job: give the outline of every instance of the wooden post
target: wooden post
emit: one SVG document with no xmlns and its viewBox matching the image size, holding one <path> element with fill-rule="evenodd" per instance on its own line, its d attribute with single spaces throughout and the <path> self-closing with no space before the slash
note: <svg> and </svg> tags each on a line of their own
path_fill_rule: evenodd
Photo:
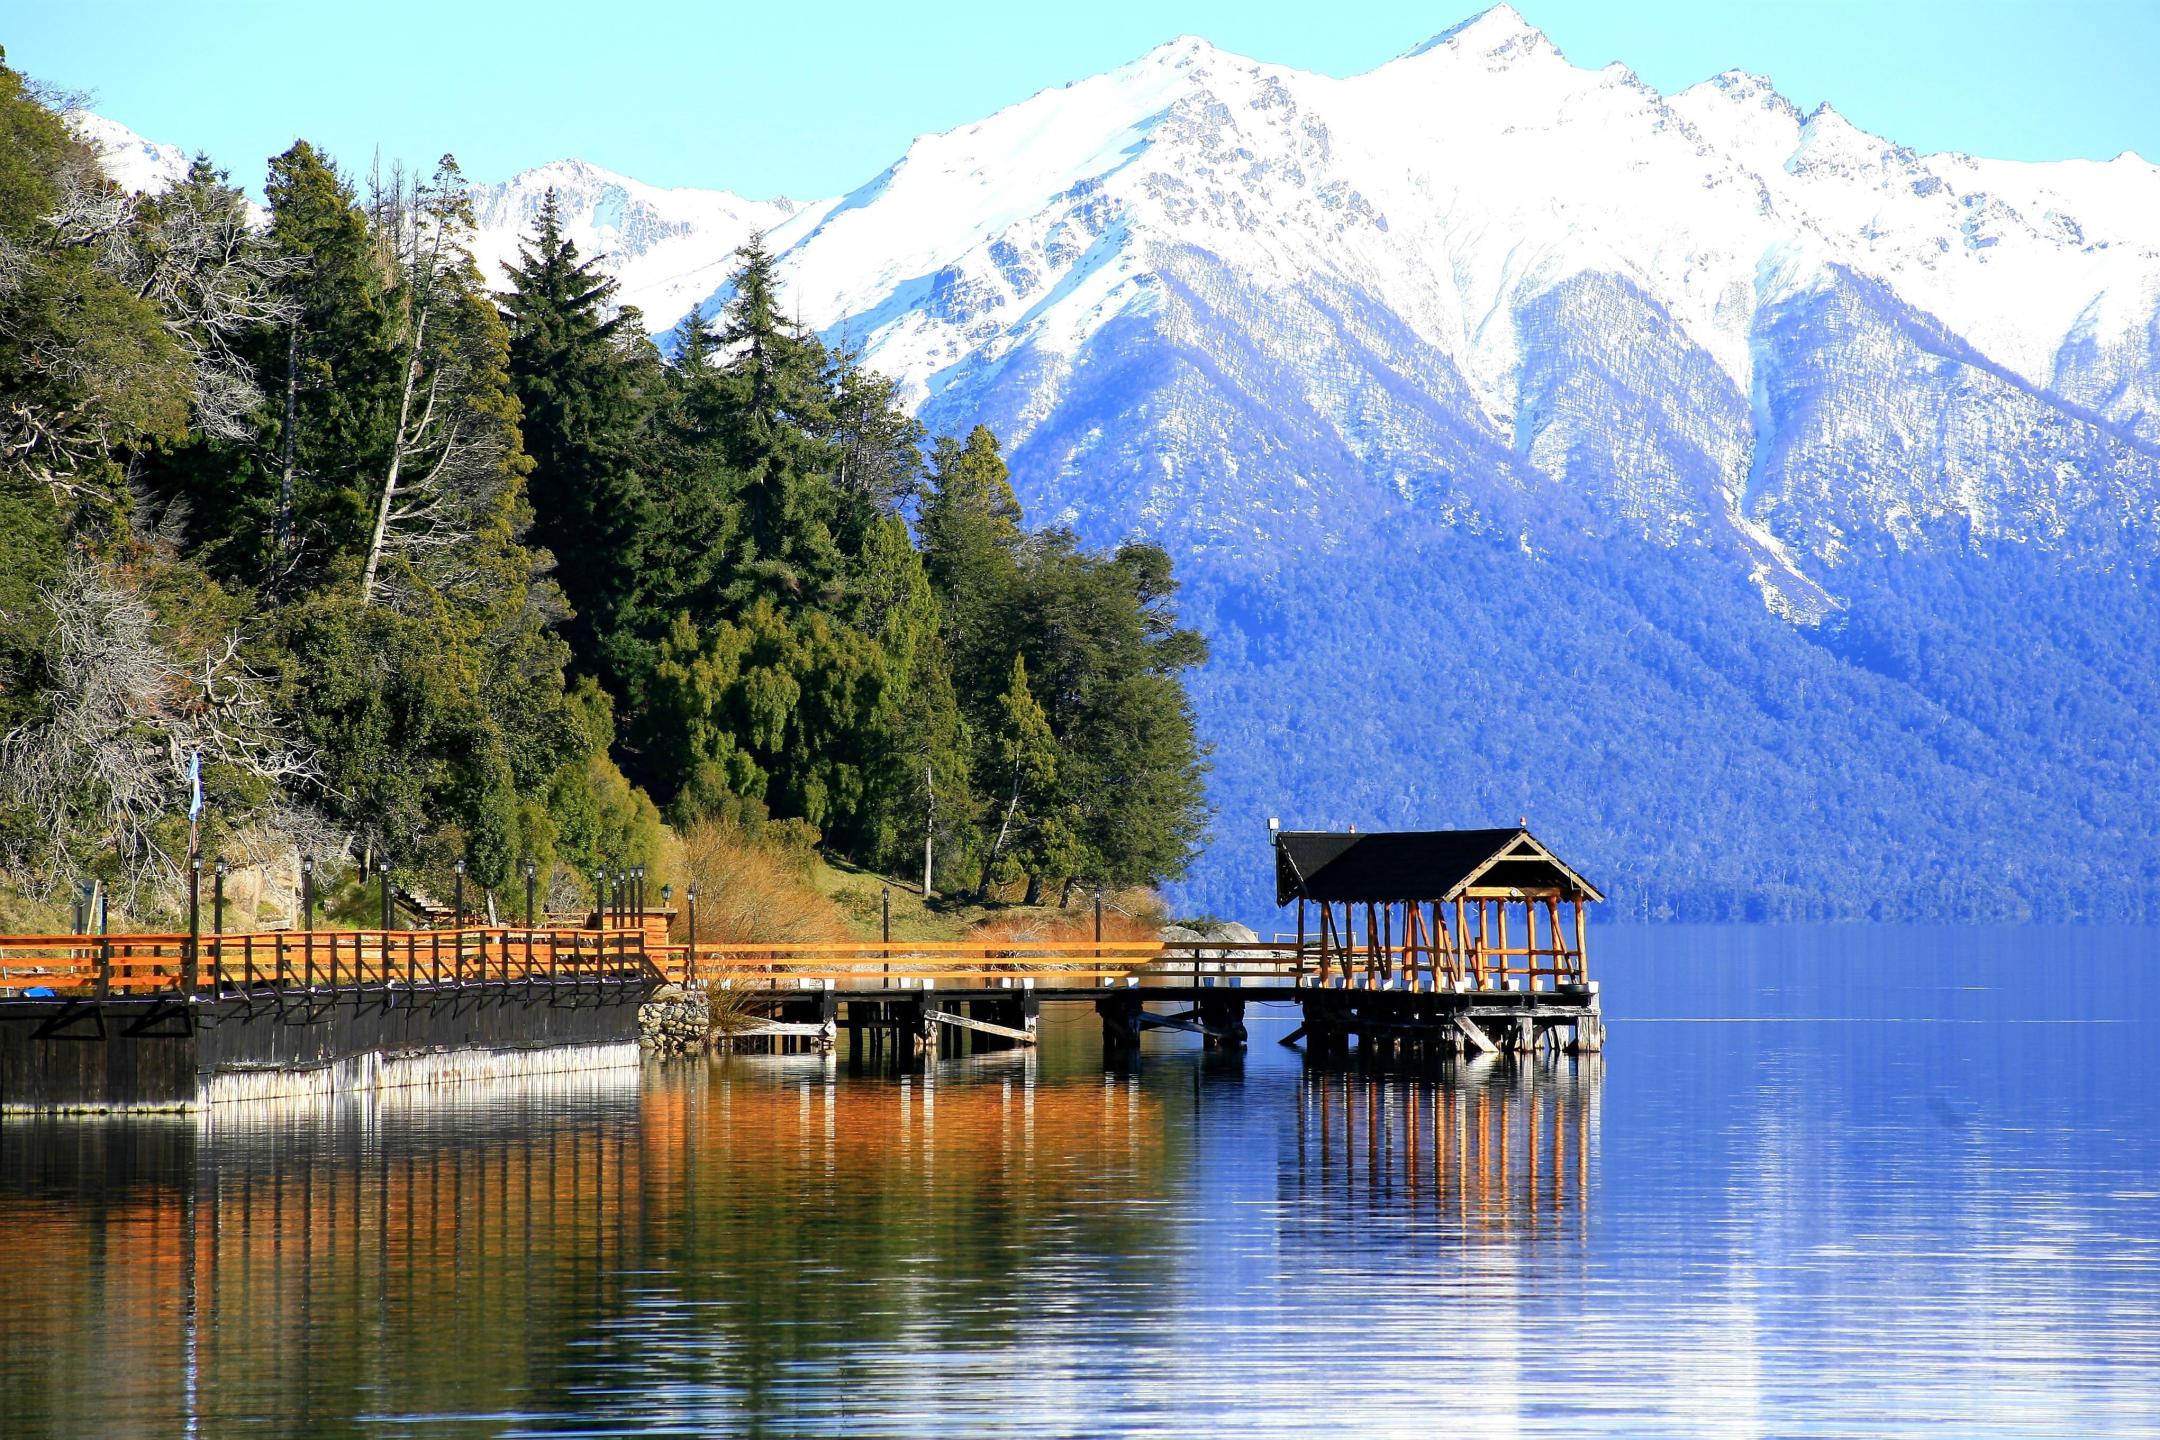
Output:
<svg viewBox="0 0 2160 1440">
<path fill-rule="evenodd" d="M 1509 985 L 1508 901 L 1502 897 L 1494 902 L 1497 941 L 1496 949 L 1499 954 L 1501 989 L 1513 988 Z"/>
<path fill-rule="evenodd" d="M 1536 902 L 1533 897 L 1525 896 L 1523 901 L 1525 912 L 1525 962 L 1527 989 L 1534 992 L 1538 989 Z"/>
<path fill-rule="evenodd" d="M 1575 977 L 1579 983 L 1587 983 L 1587 967 L 1584 901 L 1578 896 L 1573 901 L 1575 921 Z"/>
<path fill-rule="evenodd" d="M 303 987 L 312 991 L 315 977 L 313 949 L 314 911 L 313 871 L 314 863 L 311 857 L 303 857 L 301 869 L 301 888 L 304 928 L 304 960 Z"/>
<path fill-rule="evenodd" d="M 1504 942 L 1504 936 L 1500 930 L 1495 902 L 1488 899 L 1480 901 L 1480 947 L 1484 957 L 1485 983 L 1487 988 L 1504 988 L 1505 955 L 1495 955 L 1495 950 Z"/>
<path fill-rule="evenodd" d="M 1297 954 L 1294 968 L 1294 972 L 1297 982 L 1301 984 L 1304 971 L 1304 956 L 1306 940 L 1306 898 L 1300 893 L 1297 904 Z"/>
<path fill-rule="evenodd" d="M 1558 896 L 1556 892 L 1545 899 L 1547 910 L 1549 931 L 1553 950 L 1552 962 L 1554 988 L 1558 987 L 1563 978 L 1571 978 L 1571 967 L 1565 963 L 1567 953 L 1560 914 Z"/>
</svg>

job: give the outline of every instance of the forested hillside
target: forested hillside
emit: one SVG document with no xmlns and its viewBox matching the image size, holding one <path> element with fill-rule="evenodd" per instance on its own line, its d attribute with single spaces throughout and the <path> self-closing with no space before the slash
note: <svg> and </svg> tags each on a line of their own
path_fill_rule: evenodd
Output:
<svg viewBox="0 0 2160 1440">
<path fill-rule="evenodd" d="M 172 916 L 189 858 L 192 776 L 201 777 L 200 852 L 286 876 L 302 852 L 338 871 L 383 856 L 410 887 L 441 895 L 458 860 L 487 892 L 536 859 L 557 898 L 588 895 L 596 866 L 653 860 L 663 817 L 814 830 L 833 854 L 953 890 L 1149 884 L 1184 873 L 1203 833 L 1202 764 L 1182 679 L 1205 649 L 1176 619 L 1170 560 L 1149 544 L 1098 552 L 1024 522 L 990 431 L 932 438 L 895 403 L 892 384 L 796 325 L 762 247 L 745 248 L 724 311 L 684 322 L 666 358 L 546 209 L 505 292 L 493 291 L 469 256 L 470 189 L 449 156 L 425 176 L 391 168 L 360 180 L 304 141 L 269 162 L 264 223 L 207 158 L 154 198 L 123 194 L 22 75 L 0 68 L 0 868 L 15 893 L 49 899 L 94 878 L 142 921 Z"/>
</svg>

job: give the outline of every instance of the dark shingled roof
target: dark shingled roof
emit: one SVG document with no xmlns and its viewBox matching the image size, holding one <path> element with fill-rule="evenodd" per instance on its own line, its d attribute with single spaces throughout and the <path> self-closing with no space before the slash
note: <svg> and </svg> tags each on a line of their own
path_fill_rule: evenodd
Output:
<svg viewBox="0 0 2160 1440">
<path fill-rule="evenodd" d="M 1551 888 L 1597 901 L 1603 898 L 1587 881 L 1555 858 L 1523 828 L 1364 833 L 1279 832 L 1275 849 L 1278 905 L 1301 897 L 1318 901 L 1373 903 L 1451 900 L 1475 877 L 1481 886 Z M 1479 874 L 1480 869 L 1524 840 L 1541 853 L 1501 860 Z"/>
</svg>

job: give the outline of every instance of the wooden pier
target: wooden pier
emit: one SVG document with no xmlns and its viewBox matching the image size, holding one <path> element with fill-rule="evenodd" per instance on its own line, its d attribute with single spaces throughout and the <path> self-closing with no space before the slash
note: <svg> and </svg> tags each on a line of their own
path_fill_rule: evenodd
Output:
<svg viewBox="0 0 2160 1440">
<path fill-rule="evenodd" d="M 1044 1003 L 1087 1003 L 1100 1015 L 1106 1055 L 1135 1052 L 1149 1031 L 1192 1033 L 1211 1049 L 1245 1046 L 1249 1006 L 1294 1005 L 1302 1021 L 1287 1039 L 1323 1056 L 1351 1049 L 1408 1058 L 1603 1048 L 1599 987 L 1587 976 L 1583 905 L 1603 898 L 1522 830 L 1371 835 L 1277 835 L 1278 901 L 1299 907 L 1296 935 L 1267 941 L 908 942 L 778 945 L 672 941 L 671 913 L 616 909 L 574 925 L 396 930 L 0 937 L 0 1109 L 165 1106 L 195 1104 L 221 1075 L 326 1071 L 370 1054 L 409 1058 L 471 1050 L 505 1053 L 634 1043 L 637 1007 L 666 984 L 702 990 L 736 1048 L 836 1049 L 845 1035 L 850 1058 L 913 1063 L 939 1054 L 1032 1045 Z"/>
</svg>

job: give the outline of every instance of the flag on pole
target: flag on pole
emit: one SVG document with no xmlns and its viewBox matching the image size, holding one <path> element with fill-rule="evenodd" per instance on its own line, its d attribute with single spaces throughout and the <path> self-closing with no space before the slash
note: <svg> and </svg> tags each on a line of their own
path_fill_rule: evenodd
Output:
<svg viewBox="0 0 2160 1440">
<path fill-rule="evenodd" d="M 190 783 L 190 801 L 188 814 L 191 823 L 199 821 L 203 808 L 203 798 L 200 769 L 200 752 L 191 752 L 189 777 Z"/>
</svg>

